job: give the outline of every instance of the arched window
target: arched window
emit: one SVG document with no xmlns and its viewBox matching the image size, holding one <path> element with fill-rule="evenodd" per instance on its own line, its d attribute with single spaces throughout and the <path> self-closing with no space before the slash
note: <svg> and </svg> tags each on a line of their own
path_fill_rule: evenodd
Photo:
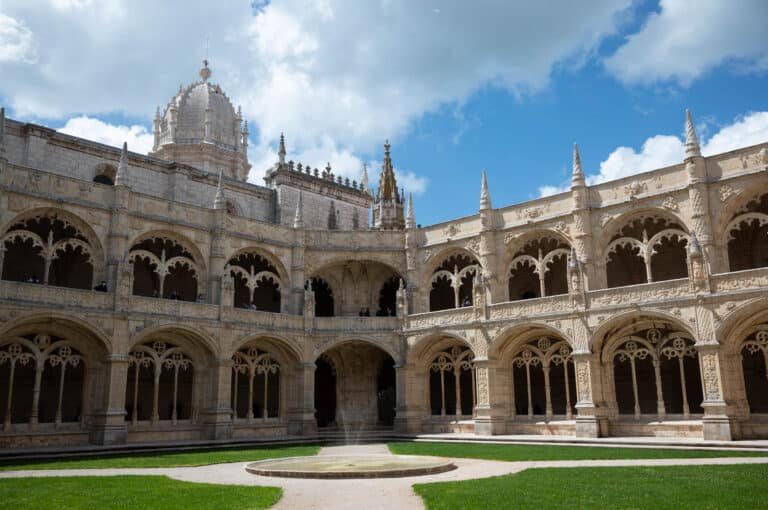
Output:
<svg viewBox="0 0 768 510">
<path fill-rule="evenodd" d="M 614 384 L 619 414 L 633 414 L 637 420 L 644 414 L 656 414 L 659 420 L 663 420 L 667 414 L 682 414 L 682 419 L 689 419 L 692 407 L 696 413 L 702 412 L 700 405 L 703 399 L 698 358 L 693 340 L 688 335 L 665 326 L 638 331 L 620 340 L 612 354 L 614 365 Z"/>
<path fill-rule="evenodd" d="M 94 251 L 84 234 L 70 222 L 55 215 L 41 215 L 18 222 L 11 226 L 0 241 L 0 256 L 2 256 L 2 279 L 16 281 L 23 281 L 75 288 L 88 289 L 92 286 L 94 263 L 93 257 Z"/>
<path fill-rule="evenodd" d="M 650 215 L 637 218 L 626 225 L 612 238 L 606 250 L 607 287 L 615 287 L 688 277 L 686 248 L 688 240 L 688 236 L 683 228 L 677 223 L 661 216 Z"/>
<path fill-rule="evenodd" d="M 751 413 L 768 413 L 768 324 L 763 324 L 756 327 L 745 339 L 740 349 L 743 375 L 747 399 Z"/>
<path fill-rule="evenodd" d="M 571 395 L 575 393 L 575 377 L 570 347 L 567 342 L 546 336 L 543 336 L 522 346 L 512 357 L 512 393 L 514 404 L 514 414 L 527 414 L 529 418 L 544 414 L 549 421 L 555 415 L 565 415 L 566 420 L 572 419 L 574 406 Z"/>
<path fill-rule="evenodd" d="M 85 361 L 81 353 L 66 340 L 46 334 L 39 334 L 13 338 L 0 345 L 0 409 L 4 410 L 3 422 L 5 431 L 11 430 L 12 423 L 42 423 L 51 422 L 58 425 L 68 422 L 80 422 L 82 417 L 83 393 L 85 374 Z"/>
<path fill-rule="evenodd" d="M 568 293 L 567 262 L 570 255 L 570 247 L 561 240 L 550 237 L 542 237 L 533 240 L 524 245 L 514 256 L 510 266 L 508 285 L 509 291 L 509 299 L 514 300 L 563 294 Z"/>
<path fill-rule="evenodd" d="M 736 271 L 768 266 L 768 192 L 744 205 L 735 215 L 726 228 L 726 233 L 728 241 L 728 252 L 730 271 Z"/>
<path fill-rule="evenodd" d="M 379 293 L 379 309 L 386 315 L 395 315 L 396 311 L 396 295 L 399 288 L 401 279 L 399 276 L 395 275 L 387 279 L 383 284 Z"/>
<path fill-rule="evenodd" d="M 133 294 L 141 296 L 158 297 L 188 301 L 196 301 L 199 275 L 199 270 L 190 252 L 174 239 L 162 237 L 152 237 L 136 243 L 129 251 L 129 260 L 133 265 L 134 271 Z"/>
<path fill-rule="evenodd" d="M 113 186 L 114 184 L 113 180 L 108 176 L 106 175 L 100 174 L 102 175 L 97 175 L 93 178 L 93 182 L 106 185 Z"/>
<path fill-rule="evenodd" d="M 429 374 L 430 404 L 431 414 L 443 416 L 449 415 L 462 416 L 472 416 L 476 399 L 475 388 L 475 377 L 472 351 L 465 347 L 456 345 L 436 354 L 429 365 Z"/>
<path fill-rule="evenodd" d="M 434 311 L 472 305 L 474 277 L 480 269 L 478 261 L 469 255 L 461 254 L 456 254 L 447 258 L 435 269 L 430 280 L 431 287 L 430 296 L 430 311 Z"/>
<path fill-rule="evenodd" d="M 129 353 L 129 363 L 126 398 L 127 420 L 135 425 L 140 421 L 149 421 L 154 424 L 161 420 L 169 420 L 174 424 L 179 420 L 190 420 L 193 412 L 193 381 L 194 365 L 191 359 L 182 348 L 161 340 L 135 346 Z"/>
<path fill-rule="evenodd" d="M 280 397 L 280 366 L 270 353 L 261 350 L 255 347 L 249 347 L 237 351 L 233 357 L 232 393 L 233 397 L 232 404 L 234 419 L 244 418 L 251 423 L 255 418 L 265 421 L 269 418 L 277 418 L 280 413 L 279 403 Z"/>
<path fill-rule="evenodd" d="M 277 269 L 264 257 L 255 253 L 243 253 L 232 258 L 225 267 L 235 279 L 235 289 L 234 306 L 240 308 L 254 308 L 258 310 L 279 313 L 281 306 L 281 284 Z"/>
</svg>

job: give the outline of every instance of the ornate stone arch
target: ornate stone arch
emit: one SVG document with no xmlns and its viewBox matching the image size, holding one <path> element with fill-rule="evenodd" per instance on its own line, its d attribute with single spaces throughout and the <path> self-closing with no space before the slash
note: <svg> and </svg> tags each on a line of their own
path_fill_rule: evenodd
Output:
<svg viewBox="0 0 768 510">
<path fill-rule="evenodd" d="M 79 250 L 86 259 L 85 263 L 92 267 L 92 280 L 103 276 L 105 268 L 105 256 L 101 241 L 96 233 L 89 224 L 76 214 L 67 210 L 53 207 L 40 207 L 21 212 L 3 226 L 0 238 L 3 250 L 0 255 L 5 255 L 5 243 L 15 240 L 29 241 L 33 246 L 38 248 L 41 257 L 46 261 L 46 269 L 51 261 L 58 258 L 70 249 L 75 252 Z M 27 222 L 40 222 L 44 220 L 50 221 L 51 229 L 47 235 L 38 234 L 22 227 Z M 59 231 L 63 237 L 57 239 L 53 237 L 53 225 L 59 225 Z M 87 282 L 87 287 L 90 288 L 92 282 Z M 73 232 L 70 236 L 66 232 Z"/>
<path fill-rule="evenodd" d="M 676 212 L 662 208 L 649 206 L 641 208 L 632 209 L 628 212 L 623 212 L 613 217 L 601 228 L 602 233 L 598 240 L 597 245 L 603 253 L 611 239 L 626 226 L 638 219 L 652 217 L 664 219 L 672 223 L 676 223 L 682 227 L 683 232 L 690 233 L 690 228 L 682 215 Z"/>
<path fill-rule="evenodd" d="M 313 363 L 320 357 L 329 351 L 342 345 L 358 342 L 380 349 L 388 355 L 394 360 L 396 365 L 403 363 L 403 357 L 394 345 L 389 341 L 376 338 L 357 335 L 350 335 L 333 338 L 314 347 L 310 359 L 305 362 Z"/>
<path fill-rule="evenodd" d="M 0 327 L 0 338 L 11 336 L 21 336 L 39 333 L 45 333 L 69 339 L 92 339 L 94 345 L 98 346 L 97 350 L 92 351 L 86 347 L 82 347 L 95 360 L 101 361 L 101 358 L 114 352 L 114 347 L 110 336 L 94 324 L 83 318 L 57 313 L 32 313 L 12 320 Z"/>
<path fill-rule="evenodd" d="M 160 229 L 146 231 L 134 237 L 128 244 L 128 251 L 125 255 L 125 260 L 129 261 L 131 248 L 143 241 L 155 238 L 166 240 L 170 240 L 178 244 L 191 254 L 192 258 L 200 273 L 203 280 L 206 276 L 206 259 L 196 244 L 183 234 L 167 230 Z"/>
<path fill-rule="evenodd" d="M 571 256 L 572 244 L 567 237 L 557 232 L 546 229 L 538 229 L 533 232 L 523 234 L 513 239 L 506 248 L 502 259 L 503 275 L 507 282 L 509 300 L 524 299 L 531 297 L 540 297 L 568 293 L 568 262 Z"/>
<path fill-rule="evenodd" d="M 277 274 L 284 286 L 290 286 L 290 277 L 285 265 L 282 260 L 267 248 L 254 245 L 250 245 L 236 250 L 227 256 L 228 263 L 237 257 L 244 254 L 254 254 L 262 257 L 270 264 L 276 268 Z"/>
<path fill-rule="evenodd" d="M 604 267 L 608 286 L 614 287 L 687 277 L 688 272 L 687 253 L 686 249 L 688 242 L 688 228 L 679 216 L 670 211 L 663 211 L 656 208 L 651 208 L 623 215 L 608 224 L 600 242 L 599 266 Z"/>
<path fill-rule="evenodd" d="M 715 335 L 720 343 L 727 352 L 735 354 L 739 352 L 741 343 L 748 330 L 752 328 L 757 324 L 768 322 L 768 298 L 762 297 L 749 300 L 733 310 L 726 316 L 722 320 L 716 328 Z"/>
<path fill-rule="evenodd" d="M 413 343 L 409 342 L 408 351 L 406 355 L 406 359 L 409 364 L 422 365 L 429 362 L 428 359 L 441 349 L 458 344 L 470 349 L 475 356 L 475 349 L 471 341 L 459 332 L 445 330 L 447 331 L 431 332 L 418 336 Z"/>
<path fill-rule="evenodd" d="M 194 361 L 202 366 L 207 366 L 220 357 L 220 350 L 217 341 L 204 330 L 186 324 L 174 323 L 169 323 L 149 327 L 138 332 L 130 339 L 128 351 L 138 345 L 146 343 L 158 338 L 165 338 L 186 350 Z"/>
<path fill-rule="evenodd" d="M 688 335 L 695 340 L 696 336 L 694 330 L 677 317 L 665 311 L 651 309 L 649 310 L 634 310 L 620 313 L 607 318 L 593 331 L 590 346 L 591 353 L 601 353 L 601 360 L 606 350 L 607 344 L 611 343 L 617 337 L 623 337 L 634 331 L 646 328 L 650 329 L 655 324 L 666 322 Z"/>
<path fill-rule="evenodd" d="M 509 361 L 508 358 L 524 344 L 530 340 L 545 336 L 558 339 L 567 343 L 571 350 L 577 350 L 570 337 L 559 329 L 549 324 L 542 322 L 526 322 L 526 323 L 509 326 L 502 329 L 495 335 L 489 348 L 488 354 L 489 358 L 497 359 L 503 364 Z"/>
<path fill-rule="evenodd" d="M 297 342 L 287 337 L 275 334 L 271 332 L 261 331 L 263 332 L 251 332 L 236 340 L 235 345 L 226 353 L 230 358 L 239 350 L 246 346 L 261 343 L 273 349 L 277 352 L 281 362 L 290 363 L 298 363 L 303 362 L 304 358 L 302 351 L 301 345 Z"/>
<path fill-rule="evenodd" d="M 768 257 L 764 254 L 768 248 L 768 189 L 761 189 L 760 191 L 734 204 L 739 206 L 730 208 L 728 213 L 724 212 L 719 219 L 721 225 L 725 223 L 722 231 L 716 231 L 720 234 L 717 238 L 722 244 L 722 250 L 730 271 L 736 271 L 768 266 Z"/>
</svg>

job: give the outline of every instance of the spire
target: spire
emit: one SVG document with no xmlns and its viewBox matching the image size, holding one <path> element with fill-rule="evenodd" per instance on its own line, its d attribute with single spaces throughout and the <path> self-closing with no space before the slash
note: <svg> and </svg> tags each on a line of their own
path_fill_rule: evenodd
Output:
<svg viewBox="0 0 768 510">
<path fill-rule="evenodd" d="M 384 157 L 384 161 L 382 165 L 382 171 L 380 177 L 378 193 L 378 200 L 389 199 L 397 201 L 397 186 L 390 154 L 390 145 L 387 139 L 384 145 L 385 152 Z"/>
<path fill-rule="evenodd" d="M 218 183 L 217 189 L 214 202 L 214 209 L 219 210 L 226 209 L 226 201 L 223 190 L 223 170 L 220 170 L 219 174 Z"/>
<path fill-rule="evenodd" d="M 578 144 L 574 144 L 573 153 L 573 159 L 572 182 L 572 187 L 581 186 L 585 186 L 585 179 L 579 153 Z"/>
<path fill-rule="evenodd" d="M 361 190 L 366 191 L 368 190 L 368 185 L 369 179 L 367 169 L 367 165 L 364 161 L 363 164 L 363 170 L 361 180 Z"/>
<path fill-rule="evenodd" d="M 280 136 L 279 148 L 278 152 L 279 160 L 280 165 L 286 164 L 285 163 L 285 159 L 286 153 L 284 135 L 282 132 Z"/>
<path fill-rule="evenodd" d="M 480 205 L 480 211 L 491 209 L 491 200 L 488 188 L 486 172 L 484 169 L 482 172 L 481 190 Z"/>
<path fill-rule="evenodd" d="M 118 186 L 128 186 L 128 176 L 127 153 L 127 142 L 124 142 L 121 153 L 116 173 L 115 182 L 114 184 Z"/>
<path fill-rule="evenodd" d="M 293 228 L 298 229 L 304 227 L 303 218 L 303 205 L 302 192 L 299 192 L 299 194 L 294 217 L 293 224 Z"/>
<path fill-rule="evenodd" d="M 692 119 L 692 117 L 689 109 L 686 109 L 686 124 L 685 159 L 696 157 L 700 157 L 701 153 L 699 144 Z"/>
<path fill-rule="evenodd" d="M 203 67 L 200 69 L 199 74 L 203 81 L 203 82 L 207 82 L 207 81 L 210 77 L 212 73 L 211 69 L 208 66 L 208 60 L 204 58 L 203 63 Z"/>
<path fill-rule="evenodd" d="M 406 221 L 406 228 L 411 229 L 415 228 L 416 226 L 414 208 L 412 194 L 413 193 L 409 192 L 408 197 L 408 205 Z"/>
</svg>

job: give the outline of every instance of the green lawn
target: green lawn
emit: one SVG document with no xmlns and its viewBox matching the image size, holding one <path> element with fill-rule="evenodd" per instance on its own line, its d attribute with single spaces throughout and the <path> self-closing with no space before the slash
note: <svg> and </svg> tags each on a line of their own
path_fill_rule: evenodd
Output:
<svg viewBox="0 0 768 510">
<path fill-rule="evenodd" d="M 263 509 L 273 505 L 281 498 L 282 490 L 275 487 L 255 487 L 191 483 L 173 480 L 163 476 L 111 476 L 107 477 L 67 477 L 0 479 L 0 508 L 19 510 L 28 509 L 65 510 L 88 509 L 177 509 L 216 510 L 235 509 L 242 510 Z"/>
<path fill-rule="evenodd" d="M 688 458 L 737 457 L 768 456 L 768 452 L 759 452 L 690 450 L 574 446 L 546 445 L 516 445 L 457 443 L 405 442 L 388 443 L 389 450 L 396 454 L 425 455 L 459 458 L 472 458 L 489 460 L 512 461 L 578 460 L 623 459 Z"/>
<path fill-rule="evenodd" d="M 316 455 L 319 449 L 317 445 L 303 445 L 299 446 L 275 446 L 252 448 L 233 448 L 214 450 L 177 453 L 150 453 L 131 455 L 117 455 L 94 458 L 21 463 L 17 464 L 1 465 L 0 470 L 61 469 L 90 468 L 136 468 L 196 466 L 231 462 L 252 461 L 273 458 Z"/>
<path fill-rule="evenodd" d="M 480 508 L 484 510 L 508 508 L 521 509 L 585 508 L 604 509 L 720 509 L 724 508 L 745 509 L 768 508 L 768 465 L 731 465 L 727 466 L 690 466 L 610 468 L 560 468 L 532 469 L 513 475 L 466 481 L 415 485 L 414 489 L 424 500 L 429 510 L 466 509 Z"/>
</svg>

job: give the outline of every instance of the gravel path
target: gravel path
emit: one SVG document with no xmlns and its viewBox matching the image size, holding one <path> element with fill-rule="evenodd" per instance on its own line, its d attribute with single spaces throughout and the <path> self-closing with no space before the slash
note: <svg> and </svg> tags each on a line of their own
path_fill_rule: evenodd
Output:
<svg viewBox="0 0 768 510">
<path fill-rule="evenodd" d="M 555 467 L 603 467 L 751 464 L 768 463 L 768 457 L 725 458 L 607 460 L 509 462 L 468 459 L 454 459 L 458 469 L 441 474 L 400 478 L 338 480 L 318 479 L 295 479 L 258 476 L 247 473 L 244 468 L 247 462 L 230 463 L 196 467 L 45 470 L 11 471 L 0 472 L 0 478 L 70 476 L 159 475 L 165 475 L 171 478 L 191 482 L 236 485 L 282 486 L 285 495 L 273 509 L 393 509 L 424 509 L 421 499 L 412 490 L 412 484 L 474 479 L 515 473 L 532 468 Z M 375 454 L 389 454 L 386 444 L 341 446 L 322 448 L 318 455 Z"/>
</svg>

